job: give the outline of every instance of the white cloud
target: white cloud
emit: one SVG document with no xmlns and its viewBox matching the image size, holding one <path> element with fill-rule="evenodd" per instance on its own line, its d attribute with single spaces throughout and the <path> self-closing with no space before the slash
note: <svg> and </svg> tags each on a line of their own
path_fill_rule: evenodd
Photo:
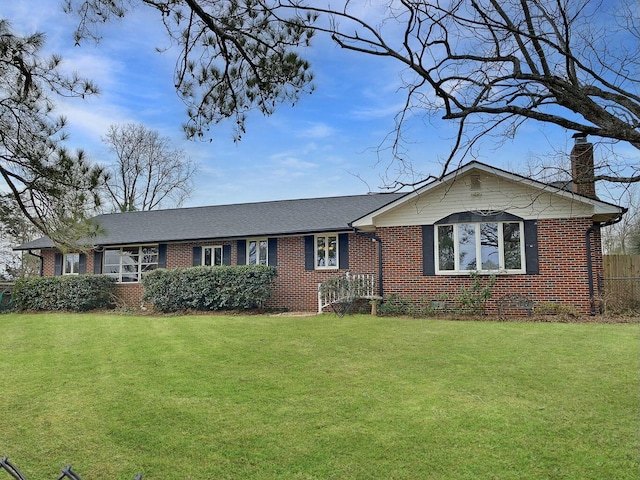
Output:
<svg viewBox="0 0 640 480">
<path fill-rule="evenodd" d="M 273 164 L 279 167 L 286 167 L 289 171 L 298 170 L 306 170 L 318 168 L 318 164 L 308 161 L 302 160 L 293 155 L 286 153 L 281 153 L 279 154 L 271 155 L 271 159 Z"/>
<path fill-rule="evenodd" d="M 297 136 L 303 138 L 310 138 L 319 139 L 333 136 L 337 132 L 334 128 L 327 124 L 318 122 L 319 123 L 313 123 L 306 128 L 304 128 L 297 132 Z"/>
</svg>

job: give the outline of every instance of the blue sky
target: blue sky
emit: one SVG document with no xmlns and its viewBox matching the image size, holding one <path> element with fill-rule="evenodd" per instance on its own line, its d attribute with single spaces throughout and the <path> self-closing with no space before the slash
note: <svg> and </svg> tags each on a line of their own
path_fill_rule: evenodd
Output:
<svg viewBox="0 0 640 480">
<path fill-rule="evenodd" d="M 307 54 L 315 74 L 315 93 L 302 98 L 294 108 L 283 104 L 274 115 L 265 118 L 258 112 L 249 114 L 246 133 L 240 143 L 234 143 L 231 123 L 211 127 L 212 142 L 187 141 L 180 127 L 186 119 L 185 108 L 173 89 L 173 72 L 176 56 L 173 52 L 158 53 L 155 47 L 166 47 L 168 43 L 156 12 L 147 8 L 139 10 L 121 22 L 111 24 L 102 30 L 104 38 L 98 46 L 88 41 L 80 47 L 75 46 L 71 36 L 77 20 L 61 12 L 60 0 L 20 0 L 1 3 L 0 16 L 9 19 L 17 33 L 27 34 L 38 30 L 47 33 L 47 51 L 62 54 L 65 68 L 93 79 L 102 91 L 96 98 L 61 100 L 56 111 L 68 118 L 69 148 L 86 150 L 92 160 L 108 163 L 112 157 L 101 141 L 111 123 L 139 122 L 171 138 L 175 146 L 183 149 L 200 165 L 193 191 L 185 206 L 191 206 L 366 193 L 379 190 L 387 173 L 394 177 L 396 167 L 387 151 L 377 153 L 376 148 L 394 127 L 394 116 L 402 106 L 398 65 L 390 59 L 373 58 L 340 50 L 326 39 L 318 38 Z M 476 159 L 518 173 L 526 173 L 527 158 L 536 155 L 553 155 L 554 151 L 570 151 L 572 133 L 559 128 L 531 123 L 522 128 L 516 140 L 497 149 L 486 143 Z M 453 125 L 436 120 L 413 119 L 409 133 L 410 144 L 407 154 L 419 174 L 437 174 L 451 144 Z"/>
</svg>

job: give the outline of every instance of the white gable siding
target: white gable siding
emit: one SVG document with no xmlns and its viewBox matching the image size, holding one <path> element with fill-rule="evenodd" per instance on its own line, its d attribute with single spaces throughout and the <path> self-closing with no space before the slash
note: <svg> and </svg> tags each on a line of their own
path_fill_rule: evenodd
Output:
<svg viewBox="0 0 640 480">
<path fill-rule="evenodd" d="M 532 219 L 578 218 L 594 215 L 593 206 L 576 199 L 569 199 L 553 193 L 551 186 L 548 192 L 484 172 L 476 170 L 456 178 L 453 182 L 438 186 L 427 192 L 375 217 L 374 222 L 377 227 L 431 224 L 453 213 L 471 211 L 505 211 L 527 220 Z"/>
</svg>

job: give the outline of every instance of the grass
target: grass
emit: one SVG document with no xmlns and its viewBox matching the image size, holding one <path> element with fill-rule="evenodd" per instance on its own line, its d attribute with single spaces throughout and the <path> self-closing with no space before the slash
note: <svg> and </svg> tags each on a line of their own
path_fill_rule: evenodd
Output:
<svg viewBox="0 0 640 480">
<path fill-rule="evenodd" d="M 640 470 L 639 330 L 638 324 L 557 324 L 474 322 L 376 318 L 368 316 L 291 318 L 283 317 L 143 317 L 108 315 L 12 315 L 0 315 L 0 373 L 0 456 L 8 456 L 29 479 L 55 478 L 68 463 L 86 480 L 129 479 L 141 471 L 146 479 L 636 479 Z"/>
</svg>

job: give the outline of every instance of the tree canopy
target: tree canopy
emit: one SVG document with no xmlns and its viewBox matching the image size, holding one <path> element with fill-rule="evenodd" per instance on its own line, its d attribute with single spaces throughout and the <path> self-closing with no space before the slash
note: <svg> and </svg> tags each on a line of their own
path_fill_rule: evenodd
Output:
<svg viewBox="0 0 640 480">
<path fill-rule="evenodd" d="M 640 150 L 640 103 L 637 44 L 640 34 L 636 5 L 626 0 L 596 2 L 589 0 L 456 0 L 371 2 L 365 10 L 351 1 L 325 2 L 294 0 L 67 0 L 67 9 L 80 15 L 77 40 L 97 36 L 96 26 L 113 17 L 125 15 L 129 9 L 141 4 L 158 11 L 170 37 L 182 48 L 176 67 L 176 89 L 189 106 L 188 134 L 201 136 L 209 124 L 233 116 L 242 132 L 246 112 L 255 108 L 269 114 L 280 101 L 292 101 L 311 88 L 310 65 L 304 59 L 304 49 L 316 33 L 328 34 L 340 47 L 363 54 L 388 58 L 399 66 L 404 84 L 405 104 L 396 117 L 394 153 L 400 158 L 403 126 L 411 115 L 434 115 L 457 124 L 457 134 L 442 173 L 446 173 L 451 163 L 465 157 L 482 137 L 495 136 L 497 142 L 514 136 L 526 121 L 542 122 L 586 134 L 606 142 L 623 143 Z M 640 166 L 636 159 L 611 159 L 596 172 L 596 179 L 625 183 L 640 182 Z"/>
<path fill-rule="evenodd" d="M 97 89 L 92 83 L 75 76 L 68 77 L 59 73 L 60 57 L 43 58 L 40 53 L 45 40 L 44 34 L 38 33 L 24 37 L 13 33 L 10 25 L 5 19 L 0 19 L 0 175 L 15 207 L 38 229 L 62 246 L 75 245 L 77 239 L 91 233 L 91 227 L 85 222 L 87 210 L 97 198 L 94 191 L 100 180 L 102 169 L 90 166 L 82 152 L 70 153 L 61 145 L 66 137 L 64 132 L 65 118 L 53 116 L 55 95 L 74 96 L 84 96 L 96 93 Z"/>
</svg>

